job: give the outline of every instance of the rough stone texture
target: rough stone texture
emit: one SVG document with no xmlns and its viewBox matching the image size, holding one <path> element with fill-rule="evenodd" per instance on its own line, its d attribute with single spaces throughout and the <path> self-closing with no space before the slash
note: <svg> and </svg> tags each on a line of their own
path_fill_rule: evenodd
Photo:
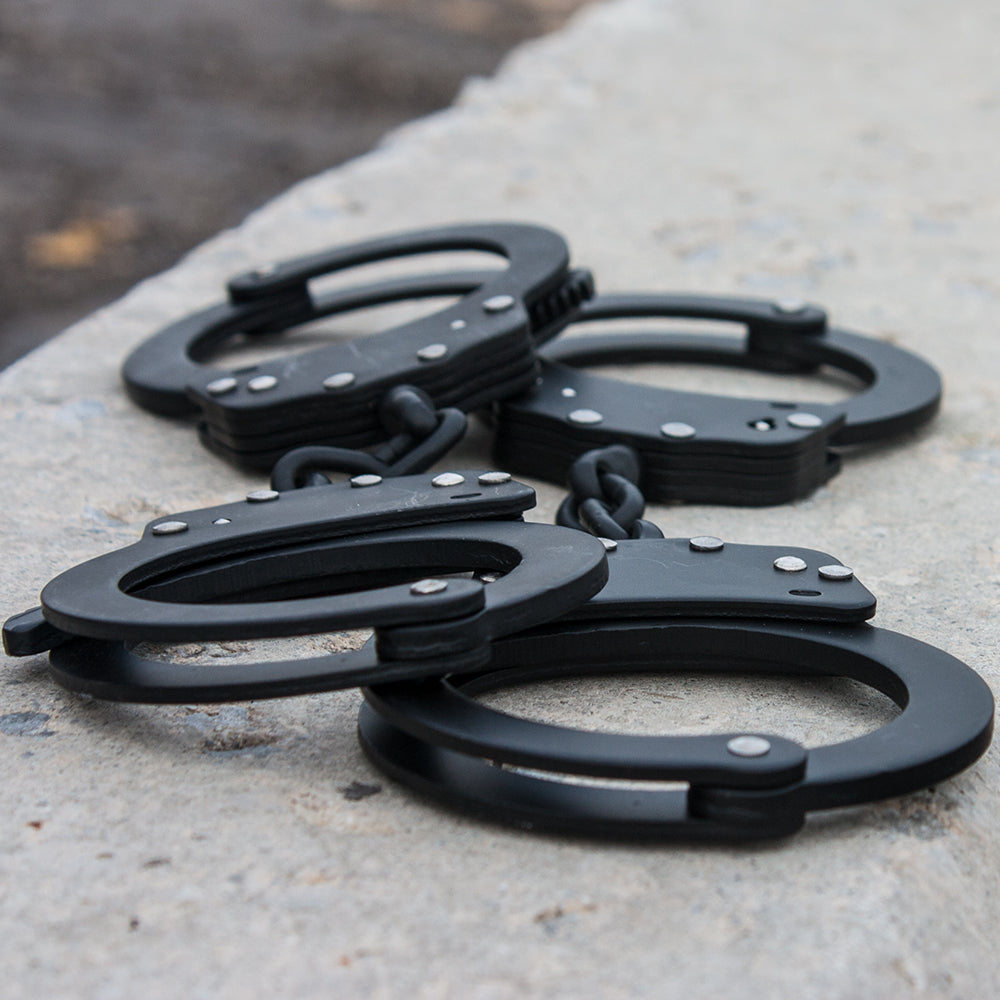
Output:
<svg viewBox="0 0 1000 1000">
<path fill-rule="evenodd" d="M 560 228 L 606 290 L 638 288 L 804 295 L 829 307 L 839 324 L 896 339 L 935 360 L 947 379 L 946 407 L 933 427 L 898 444 L 851 456 L 830 486 L 795 506 L 760 510 L 695 507 L 652 510 L 668 532 L 815 546 L 840 555 L 880 597 L 879 623 L 946 647 L 996 684 L 1000 545 L 994 518 L 1000 475 L 1000 342 L 992 335 L 1000 299 L 996 149 L 1000 127 L 999 8 L 982 0 L 935 4 L 624 0 L 588 10 L 559 35 L 522 48 L 494 81 L 470 83 L 456 108 L 401 130 L 373 154 L 303 184 L 3 374 L 6 554 L 0 572 L 7 613 L 28 607 L 54 571 L 131 540 L 150 516 L 238 497 L 261 480 L 236 473 L 197 447 L 191 427 L 148 417 L 125 402 L 115 368 L 129 348 L 167 321 L 216 298 L 226 275 L 257 262 L 401 227 L 492 217 L 536 219 Z M 5 995 L 93 996 L 631 997 L 982 997 L 996 994 L 1000 783 L 997 752 L 933 791 L 810 821 L 804 833 L 774 848 L 708 849 L 583 843 L 505 830 L 443 812 L 382 780 L 359 754 L 353 733 L 356 692 L 241 706 L 164 709 L 88 703 L 60 692 L 35 658 L 6 662 L 0 716 L 5 783 L 0 866 Z M 731 686 L 640 682 L 602 699 L 593 688 L 552 688 L 551 699 L 578 698 L 578 720 L 629 725 L 658 703 L 686 699 L 672 721 L 709 716 L 727 729 L 753 697 L 752 721 L 817 743 L 884 718 L 885 707 L 869 700 L 860 712 L 842 690 L 753 683 Z M 485 464 L 486 433 L 479 430 L 454 461 Z M 538 518 L 550 519 L 559 490 L 543 486 Z"/>
</svg>

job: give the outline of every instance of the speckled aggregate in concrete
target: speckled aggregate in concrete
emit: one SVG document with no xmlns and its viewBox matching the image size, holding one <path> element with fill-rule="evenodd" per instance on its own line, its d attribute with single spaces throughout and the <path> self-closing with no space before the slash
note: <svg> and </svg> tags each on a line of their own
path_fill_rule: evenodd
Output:
<svg viewBox="0 0 1000 1000">
<path fill-rule="evenodd" d="M 4 615 L 28 607 L 56 570 L 130 541 L 153 516 L 235 498 L 261 483 L 199 450 L 190 426 L 141 414 L 123 398 L 116 366 L 130 348 L 168 321 L 217 298 L 224 277 L 256 263 L 400 228 L 457 220 L 521 217 L 558 227 L 606 290 L 665 289 L 803 296 L 828 306 L 837 324 L 897 340 L 934 360 L 946 377 L 946 406 L 933 426 L 896 444 L 848 457 L 841 475 L 806 501 L 770 510 L 694 507 L 652 510 L 669 534 L 713 533 L 732 540 L 814 546 L 839 555 L 880 598 L 878 623 L 945 647 L 997 684 L 1000 543 L 996 515 L 1000 484 L 1000 187 L 997 178 L 1000 115 L 999 8 L 982 0 L 950 4 L 624 0 L 589 8 L 559 35 L 522 47 L 494 80 L 471 82 L 455 108 L 401 130 L 371 155 L 306 182 L 1 375 L 3 439 Z M 153 708 L 87 703 L 54 687 L 40 657 L 4 662 L 0 715 L 4 807 L 0 816 L 1 995 L 98 998 L 291 996 L 511 998 L 529 996 L 762 998 L 989 997 L 1000 987 L 996 944 L 1000 901 L 1000 769 L 996 752 L 934 791 L 810 821 L 802 834 L 776 847 L 705 849 L 577 842 L 517 832 L 449 814 L 385 782 L 363 758 L 354 739 L 355 691 L 251 706 Z M 860 709 L 842 689 L 748 681 L 728 686 L 649 680 L 613 688 L 553 687 L 549 711 L 596 725 L 758 724 L 816 743 L 883 719 L 886 707 L 868 699 Z M 457 465 L 489 464 L 481 428 L 455 455 Z M 550 519 L 560 491 L 541 485 L 538 519 Z"/>
</svg>

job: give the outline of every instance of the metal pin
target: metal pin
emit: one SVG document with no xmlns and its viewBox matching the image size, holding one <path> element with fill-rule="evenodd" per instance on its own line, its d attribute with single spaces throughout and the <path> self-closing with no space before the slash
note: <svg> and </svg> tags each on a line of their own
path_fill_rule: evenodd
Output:
<svg viewBox="0 0 1000 1000">
<path fill-rule="evenodd" d="M 207 393 L 214 396 L 220 396 L 231 392 L 237 388 L 238 384 L 238 380 L 231 376 L 225 376 L 216 379 L 207 384 L 205 388 Z"/>
<path fill-rule="evenodd" d="M 577 396 L 577 391 L 570 387 L 563 387 L 560 392 L 561 396 L 565 398 L 573 398 Z"/>
<path fill-rule="evenodd" d="M 774 309 L 778 312 L 783 314 L 792 315 L 800 313 L 806 310 L 807 306 L 806 302 L 800 298 L 792 297 L 786 297 L 777 300 L 774 304 Z"/>
<path fill-rule="evenodd" d="M 502 485 L 511 481 L 512 477 L 510 473 L 499 471 L 493 471 L 480 474 L 477 479 L 478 483 L 482 485 Z"/>
<path fill-rule="evenodd" d="M 583 408 L 572 411 L 568 416 L 568 420 L 574 423 L 584 425 L 590 425 L 599 423 L 604 420 L 603 414 L 595 410 Z"/>
<path fill-rule="evenodd" d="M 254 277 L 262 279 L 273 276 L 278 270 L 277 264 L 270 262 L 261 265 L 254 269 L 253 274 Z"/>
<path fill-rule="evenodd" d="M 187 531 L 189 526 L 186 522 L 176 520 L 157 523 L 151 529 L 152 534 L 157 535 L 167 535 L 178 534 Z"/>
<path fill-rule="evenodd" d="M 382 477 L 376 474 L 362 474 L 354 476 L 350 480 L 351 486 L 359 488 L 375 486 L 382 482 Z"/>
<path fill-rule="evenodd" d="M 338 389 L 345 388 L 353 384 L 356 380 L 355 374 L 351 372 L 340 372 L 327 377 L 323 380 L 322 384 L 324 388 L 333 390 Z"/>
<path fill-rule="evenodd" d="M 784 572 L 794 573 L 804 571 L 807 567 L 807 563 L 802 559 L 796 556 L 787 555 L 775 559 L 773 564 L 775 569 Z"/>
<path fill-rule="evenodd" d="M 250 391 L 255 392 L 267 391 L 274 388 L 278 383 L 278 379 L 271 375 L 261 375 L 248 380 L 247 387 Z"/>
<path fill-rule="evenodd" d="M 724 547 L 724 542 L 719 538 L 715 536 L 697 536 L 689 539 L 689 546 L 692 551 L 703 552 L 713 552 L 722 550 Z"/>
<path fill-rule="evenodd" d="M 457 486 L 465 482 L 464 477 L 456 473 L 447 472 L 435 476 L 431 481 L 432 485 L 436 487 L 452 487 Z"/>
<path fill-rule="evenodd" d="M 461 330 L 467 328 L 467 321 L 460 319 L 454 319 L 450 324 L 450 329 L 455 330 Z"/>
<path fill-rule="evenodd" d="M 854 573 L 852 569 L 842 565 L 837 564 L 820 567 L 818 571 L 819 576 L 825 580 L 841 582 L 849 581 L 853 579 Z"/>
<path fill-rule="evenodd" d="M 760 419 L 751 422 L 750 427 L 758 431 L 765 432 L 774 429 L 774 423 L 767 419 Z"/>
<path fill-rule="evenodd" d="M 515 303 L 515 299 L 510 295 L 506 294 L 499 294 L 491 297 L 485 300 L 482 305 L 485 312 L 494 314 L 507 311 L 513 307 Z"/>
<path fill-rule="evenodd" d="M 216 519 L 211 522 L 215 525 L 223 525 L 232 523 L 230 518 L 221 517 Z"/>
<path fill-rule="evenodd" d="M 822 426 L 823 422 L 822 418 L 814 414 L 806 412 L 798 412 L 790 414 L 786 419 L 789 425 L 798 429 L 813 429 Z"/>
<path fill-rule="evenodd" d="M 421 348 L 416 353 L 418 360 L 427 361 L 436 360 L 442 358 L 447 354 L 448 350 L 447 346 L 441 343 L 434 343 Z"/>
<path fill-rule="evenodd" d="M 429 595 L 442 592 L 447 589 L 448 583 L 444 580 L 428 578 L 414 583 L 410 586 L 410 593 L 416 596 L 420 596 Z"/>
<path fill-rule="evenodd" d="M 685 439 L 693 437 L 696 433 L 696 429 L 689 424 L 682 422 L 669 422 L 661 425 L 660 430 L 661 434 L 666 437 L 676 439 Z"/>
<path fill-rule="evenodd" d="M 766 755 L 771 749 L 771 745 L 768 740 L 758 736 L 746 736 L 732 737 L 725 746 L 732 755 L 743 757 L 758 757 Z"/>
<path fill-rule="evenodd" d="M 280 495 L 278 491 L 267 489 L 252 491 L 246 495 L 246 501 L 253 503 L 259 503 L 270 502 L 278 499 Z"/>
<path fill-rule="evenodd" d="M 604 537 L 599 537 L 599 540 L 603 545 L 607 552 L 613 552 L 617 550 L 618 544 L 616 540 Z"/>
</svg>

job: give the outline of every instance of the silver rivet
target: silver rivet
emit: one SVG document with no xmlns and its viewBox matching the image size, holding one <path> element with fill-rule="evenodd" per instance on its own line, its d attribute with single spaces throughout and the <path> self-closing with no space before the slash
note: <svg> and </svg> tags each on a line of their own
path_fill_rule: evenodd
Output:
<svg viewBox="0 0 1000 1000">
<path fill-rule="evenodd" d="M 467 328 L 467 322 L 462 319 L 457 319 L 450 322 L 450 329 L 455 330 L 461 330 Z"/>
<path fill-rule="evenodd" d="M 814 414 L 806 412 L 798 412 L 790 414 L 786 419 L 789 425 L 798 429 L 812 429 L 822 426 L 823 422 L 822 418 Z"/>
<path fill-rule="evenodd" d="M 428 578 L 414 583 L 410 587 L 410 593 L 417 596 L 429 595 L 442 592 L 447 589 L 448 583 L 444 580 Z"/>
<path fill-rule="evenodd" d="M 773 564 L 775 569 L 784 572 L 794 573 L 804 571 L 807 567 L 807 563 L 801 558 L 794 556 L 787 555 L 775 559 Z"/>
<path fill-rule="evenodd" d="M 206 385 L 206 390 L 208 394 L 215 396 L 220 396 L 230 392 L 236 389 L 238 385 L 237 379 L 231 376 L 225 376 L 215 379 Z"/>
<path fill-rule="evenodd" d="M 418 350 L 416 354 L 419 360 L 428 361 L 439 359 L 445 356 L 448 350 L 447 346 L 441 343 L 433 343 Z"/>
<path fill-rule="evenodd" d="M 596 424 L 602 422 L 604 418 L 600 412 L 592 409 L 579 409 L 571 412 L 568 416 L 568 420 L 574 423 L 585 425 Z"/>
<path fill-rule="evenodd" d="M 350 480 L 351 486 L 359 488 L 375 486 L 382 482 L 382 477 L 376 474 L 362 474 L 354 476 Z"/>
<path fill-rule="evenodd" d="M 278 491 L 267 489 L 263 489 L 250 492 L 246 496 L 247 501 L 253 503 L 261 503 L 270 502 L 278 499 L 280 495 Z"/>
<path fill-rule="evenodd" d="M 466 481 L 460 474 L 447 472 L 437 475 L 431 481 L 432 485 L 436 487 L 452 487 L 460 485 Z"/>
<path fill-rule="evenodd" d="M 151 528 L 151 532 L 155 535 L 169 535 L 182 533 L 188 530 L 188 523 L 181 521 L 175 520 L 173 521 L 167 521 L 158 523 Z"/>
<path fill-rule="evenodd" d="M 729 740 L 726 745 L 727 750 L 733 755 L 743 757 L 758 757 L 763 756 L 770 752 L 772 746 L 768 740 L 757 736 L 739 736 Z"/>
<path fill-rule="evenodd" d="M 501 578 L 501 573 L 494 571 L 480 571 L 475 574 L 475 578 L 482 583 L 487 584 L 495 582 Z"/>
<path fill-rule="evenodd" d="M 216 519 L 211 522 L 215 525 L 223 525 L 232 523 L 230 518 L 221 517 Z"/>
<path fill-rule="evenodd" d="M 724 547 L 724 543 L 720 538 L 713 536 L 697 536 L 689 539 L 689 546 L 692 551 L 703 552 L 713 552 L 722 550 Z"/>
<path fill-rule="evenodd" d="M 491 297 L 485 300 L 482 305 L 485 312 L 490 313 L 499 313 L 507 311 L 513 307 L 515 303 L 515 299 L 510 295 L 506 294 L 499 294 Z"/>
<path fill-rule="evenodd" d="M 616 540 L 604 537 L 599 537 L 599 540 L 608 552 L 612 552 L 616 551 L 618 544 Z"/>
<path fill-rule="evenodd" d="M 763 432 L 769 431 L 775 428 L 772 421 L 765 419 L 760 419 L 758 420 L 752 421 L 750 425 L 752 429 Z"/>
<path fill-rule="evenodd" d="M 850 581 L 854 575 L 852 568 L 837 564 L 820 567 L 818 570 L 819 576 L 825 580 L 834 581 Z"/>
<path fill-rule="evenodd" d="M 477 479 L 478 483 L 482 485 L 502 485 L 511 481 L 512 477 L 510 473 L 499 471 L 493 471 L 480 474 Z"/>
<path fill-rule="evenodd" d="M 792 297 L 786 297 L 777 300 L 774 304 L 774 309 L 778 312 L 783 314 L 792 315 L 806 311 L 807 303 L 800 298 Z"/>
<path fill-rule="evenodd" d="M 322 384 L 324 388 L 334 390 L 348 387 L 354 383 L 356 379 L 355 373 L 350 372 L 340 372 L 327 377 L 323 380 Z"/>
<path fill-rule="evenodd" d="M 564 387 L 560 393 L 562 397 L 567 398 L 573 398 L 577 396 L 577 391 L 570 387 Z"/>
<path fill-rule="evenodd" d="M 259 266 L 252 272 L 255 277 L 263 279 L 273 276 L 278 270 L 277 264 L 273 263 L 266 263 Z"/>
<path fill-rule="evenodd" d="M 660 431 L 663 436 L 676 439 L 684 439 L 692 437 L 696 434 L 696 429 L 692 426 L 683 422 L 669 422 L 664 424 L 660 427 Z"/>
<path fill-rule="evenodd" d="M 261 375 L 253 378 L 248 381 L 247 386 L 250 391 L 255 392 L 267 391 L 277 386 L 278 382 L 277 378 L 271 375 Z"/>
</svg>

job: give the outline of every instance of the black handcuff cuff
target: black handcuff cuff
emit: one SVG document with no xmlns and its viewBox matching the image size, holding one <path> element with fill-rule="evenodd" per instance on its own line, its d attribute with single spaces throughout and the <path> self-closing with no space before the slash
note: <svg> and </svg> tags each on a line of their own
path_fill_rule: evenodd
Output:
<svg viewBox="0 0 1000 1000">
<path fill-rule="evenodd" d="M 260 268 L 228 281 L 228 301 L 180 319 L 144 342 L 125 360 L 122 375 L 131 400 L 151 412 L 174 416 L 200 414 L 200 439 L 211 450 L 242 466 L 268 470 L 287 450 L 306 445 L 330 445 L 358 449 L 386 440 L 378 410 L 387 392 L 403 383 L 425 390 L 437 407 L 456 407 L 467 412 L 528 388 L 537 376 L 536 347 L 557 333 L 564 316 L 593 292 L 592 279 L 587 270 L 570 270 L 567 244 L 556 232 L 536 225 L 498 223 L 450 226 L 392 235 Z M 278 333 L 317 319 L 387 303 L 459 294 L 459 301 L 432 314 L 374 334 L 272 359 L 245 369 L 216 368 L 202 362 L 215 348 L 239 334 L 249 337 Z M 451 272 L 391 279 L 322 295 L 311 292 L 309 281 L 373 262 L 446 251 L 486 251 L 506 257 L 506 269 Z"/>
<path fill-rule="evenodd" d="M 608 544 L 610 577 L 602 592 L 563 618 L 493 643 L 491 664 L 472 674 L 369 686 L 359 720 L 359 738 L 369 759 L 398 782 L 452 806 L 527 828 L 584 835 L 685 840 L 748 840 L 786 836 L 802 827 L 807 812 L 859 804 L 911 792 L 952 775 L 974 762 L 989 747 L 993 726 L 993 697 L 977 673 L 947 653 L 908 637 L 866 624 L 875 611 L 875 599 L 848 569 L 827 554 L 808 549 L 724 543 L 715 537 L 656 539 L 655 528 L 632 509 L 625 516 L 645 529 Z M 770 734 L 738 733 L 700 737 L 636 736 L 587 732 L 518 718 L 476 702 L 475 696 L 498 688 L 567 676 L 616 673 L 624 671 L 774 674 L 850 678 L 876 688 L 894 701 L 902 713 L 877 731 L 831 746 L 809 749 Z M 610 456 L 588 456 L 604 479 L 622 476 L 621 446 Z M 661 782 L 686 782 L 687 788 L 662 788 Z M 605 483 L 605 494 L 618 498 L 620 490 Z"/>
<path fill-rule="evenodd" d="M 805 812 L 898 794 L 954 774 L 984 752 L 992 729 L 992 696 L 976 674 L 946 653 L 866 624 L 875 601 L 847 569 L 819 552 L 726 544 L 712 538 L 668 539 L 644 517 L 644 489 L 656 498 L 775 504 L 807 493 L 837 470 L 831 447 L 872 441 L 919 426 L 938 406 L 941 380 L 926 362 L 890 345 L 827 327 L 821 310 L 768 303 L 659 296 L 610 297 L 580 306 L 592 290 L 588 272 L 568 270 L 565 243 L 548 229 L 504 225 L 456 227 L 391 237 L 286 264 L 230 281 L 230 302 L 183 320 L 143 345 L 124 366 L 131 396 L 164 414 L 201 410 L 205 443 L 244 464 L 263 464 L 279 454 L 270 489 L 252 492 L 245 501 L 155 520 L 137 544 L 70 569 L 44 588 L 41 605 L 4 625 L 4 647 L 14 656 L 48 651 L 53 678 L 70 690 L 114 700 L 177 703 L 274 697 L 369 684 L 359 724 L 362 745 L 377 764 L 416 789 L 524 825 L 592 834 L 737 839 L 784 835 L 801 826 Z M 513 720 L 469 701 L 475 692 L 527 679 L 618 669 L 623 661 L 636 669 L 759 671 L 848 676 L 873 685 L 905 708 L 894 723 L 862 739 L 807 752 L 789 741 L 758 733 L 702 738 L 604 737 Z M 520 399 L 497 404 L 497 454 L 545 480 L 596 441 L 630 442 L 585 455 L 571 465 L 572 496 L 559 508 L 559 528 L 522 522 L 534 492 L 497 472 L 422 473 L 463 434 L 465 411 L 535 383 L 535 347 L 574 322 L 642 315 L 737 319 L 749 326 L 745 345 L 694 336 L 580 337 L 553 345 L 538 384 Z M 630 387 L 564 365 L 653 358 L 799 372 L 833 364 L 868 383 L 868 391 L 833 407 L 760 402 Z M 306 385 L 344 345 L 241 372 L 210 372 L 195 359 L 234 333 L 276 332 L 310 319 L 384 302 L 443 294 L 464 296 L 448 310 L 348 346 L 365 363 L 324 376 L 322 390 Z M 172 663 L 141 655 L 132 644 L 294 635 L 373 626 L 375 638 L 362 649 L 301 660 L 216 666 Z M 490 249 L 509 257 L 507 272 L 458 272 L 386 281 L 313 300 L 307 282 L 319 274 L 401 255 L 451 249 Z M 576 777 L 689 783 L 688 791 L 580 785 Z M 407 348 L 444 325 L 461 340 L 425 357 Z M 944 712 L 932 737 L 919 731 L 931 711 Z M 329 484 L 323 472 L 353 473 L 349 483 Z M 473 568 L 470 580 L 448 575 Z"/>
<path fill-rule="evenodd" d="M 942 391 L 939 373 L 922 358 L 895 345 L 828 326 L 825 312 L 803 303 L 668 295 L 602 295 L 578 307 L 563 326 L 635 318 L 722 320 L 746 325 L 745 338 L 676 333 L 590 335 L 556 339 L 542 352 L 541 377 L 527 393 L 497 404 L 494 460 L 517 474 L 563 483 L 576 456 L 607 444 L 624 443 L 638 451 L 644 471 L 642 490 L 650 500 L 757 506 L 785 503 L 808 495 L 840 469 L 840 447 L 877 442 L 919 427 L 937 412 Z M 582 366 L 650 362 L 698 363 L 775 372 L 812 372 L 827 365 L 858 378 L 867 387 L 849 399 L 833 404 L 747 399 L 629 384 L 585 370 Z"/>
</svg>

